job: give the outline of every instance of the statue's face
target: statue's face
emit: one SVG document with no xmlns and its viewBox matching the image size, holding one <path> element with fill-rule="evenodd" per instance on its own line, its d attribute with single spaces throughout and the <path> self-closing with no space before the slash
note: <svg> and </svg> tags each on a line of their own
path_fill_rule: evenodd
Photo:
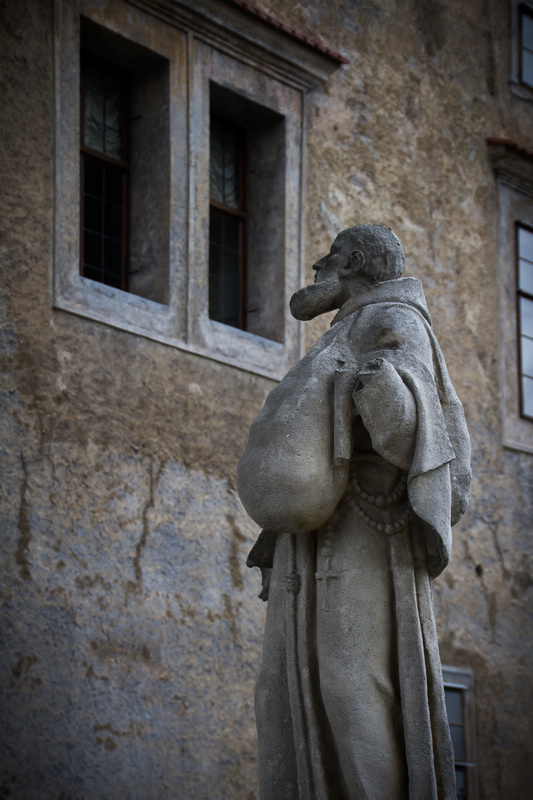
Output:
<svg viewBox="0 0 533 800">
<path fill-rule="evenodd" d="M 314 283 L 296 292 L 291 299 L 291 312 L 297 319 L 308 320 L 328 311 L 339 308 L 346 299 L 346 276 L 353 268 L 351 256 L 355 244 L 345 235 L 341 233 L 334 241 L 328 254 L 314 264 L 313 268 L 316 273 Z"/>
<path fill-rule="evenodd" d="M 315 284 L 327 282 L 331 284 L 334 282 L 338 283 L 341 278 L 341 271 L 349 268 L 350 262 L 350 256 L 352 249 L 352 244 L 349 239 L 341 234 L 333 242 L 329 253 L 313 265 L 313 270 L 315 270 Z"/>
</svg>

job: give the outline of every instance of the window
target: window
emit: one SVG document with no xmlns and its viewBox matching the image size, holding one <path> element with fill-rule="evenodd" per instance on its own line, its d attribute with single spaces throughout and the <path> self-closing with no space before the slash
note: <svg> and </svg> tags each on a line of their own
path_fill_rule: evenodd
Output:
<svg viewBox="0 0 533 800">
<path fill-rule="evenodd" d="M 81 16 L 80 25 L 81 61 L 80 65 L 81 213 L 81 276 L 161 303 L 168 303 L 169 165 L 168 161 L 169 129 L 168 61 Z"/>
<path fill-rule="evenodd" d="M 442 667 L 443 674 L 446 708 L 454 752 L 455 762 L 456 788 L 457 800 L 475 800 L 477 796 L 474 732 L 473 681 L 472 671 L 446 667 Z"/>
<path fill-rule="evenodd" d="M 128 135 L 127 123 L 129 119 L 129 84 L 126 76 L 105 62 L 84 59 L 82 63 L 81 82 L 81 274 L 88 278 L 123 289 L 127 289 L 127 233 L 129 218 L 129 166 L 127 149 Z"/>
<path fill-rule="evenodd" d="M 279 379 L 302 353 L 302 329 L 287 309 L 289 297 L 300 285 L 303 266 L 303 205 L 306 93 L 319 86 L 346 59 L 302 37 L 245 4 L 207 0 L 55 0 L 56 152 L 54 307 L 263 375 Z"/>
<path fill-rule="evenodd" d="M 522 416 L 533 419 L 533 228 L 520 223 L 516 225 L 517 235 L 517 253 L 518 323 L 520 362 L 520 403 Z"/>
<path fill-rule="evenodd" d="M 510 0 L 510 19 L 511 26 L 510 35 L 510 69 L 509 84 L 512 95 L 528 102 L 533 101 L 533 0 L 526 3 L 521 0 Z"/>
<path fill-rule="evenodd" d="M 504 445 L 524 452 L 533 452 L 533 371 L 532 367 L 533 309 L 532 247 L 533 237 L 533 153 L 511 141 L 492 138 L 488 140 L 489 153 L 497 179 L 499 215 L 497 242 L 499 247 L 498 260 L 500 301 L 501 377 L 502 439 Z"/>
<path fill-rule="evenodd" d="M 247 313 L 246 294 L 246 259 L 245 254 L 246 232 L 246 211 L 244 181 L 246 170 L 246 134 L 243 128 L 211 114 L 210 121 L 210 223 L 209 246 L 209 318 L 245 330 Z"/>
<path fill-rule="evenodd" d="M 533 87 L 533 10 L 525 6 L 520 6 L 520 79 L 522 83 Z"/>
<path fill-rule="evenodd" d="M 210 80 L 209 89 L 210 115 L 210 230 L 209 265 L 209 318 L 282 344 L 285 337 L 286 298 L 283 289 L 285 281 L 284 257 L 286 148 L 286 129 L 284 116 Z"/>
</svg>

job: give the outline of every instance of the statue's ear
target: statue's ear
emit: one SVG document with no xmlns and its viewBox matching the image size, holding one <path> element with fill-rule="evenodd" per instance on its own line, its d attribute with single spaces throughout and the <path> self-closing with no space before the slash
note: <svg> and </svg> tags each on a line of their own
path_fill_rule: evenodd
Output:
<svg viewBox="0 0 533 800">
<path fill-rule="evenodd" d="M 365 262 L 365 257 L 363 252 L 359 250 L 353 250 L 350 254 L 348 264 L 344 267 L 342 271 L 346 274 L 362 270 Z"/>
</svg>

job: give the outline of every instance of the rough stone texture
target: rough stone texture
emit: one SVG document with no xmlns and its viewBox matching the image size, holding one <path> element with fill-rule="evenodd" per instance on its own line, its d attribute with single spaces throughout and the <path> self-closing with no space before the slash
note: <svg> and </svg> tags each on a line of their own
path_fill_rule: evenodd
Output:
<svg viewBox="0 0 533 800">
<path fill-rule="evenodd" d="M 271 393 L 250 430 L 248 445 L 238 465 L 238 492 L 249 515 L 264 529 L 248 558 L 249 565 L 261 567 L 268 604 L 263 657 L 256 695 L 261 800 L 283 800 L 287 797 L 387 800 L 454 800 L 456 796 L 453 750 L 447 718 L 429 581 L 448 565 L 451 553 L 451 530 L 466 510 L 470 485 L 470 444 L 462 407 L 450 382 L 431 324 L 421 284 L 414 278 L 401 278 L 405 260 L 399 239 L 386 226 L 362 225 L 343 230 L 335 239 L 328 254 L 315 263 L 316 281 L 291 297 L 291 312 L 304 321 L 339 308 L 331 327 Z"/>
<path fill-rule="evenodd" d="M 259 664 L 264 608 L 258 600 L 259 578 L 238 571 L 256 531 L 239 508 L 234 493 L 235 467 L 249 428 L 273 382 L 52 309 L 53 167 L 53 33 L 51 0 L 9 0 L 1 4 L 0 205 L 2 284 L 2 367 L 2 715 L 0 792 L 13 798 L 257 798 L 255 726 L 250 701 Z M 427 1 L 361 0 L 254 0 L 255 5 L 348 56 L 351 60 L 308 99 L 306 261 L 310 266 L 339 230 L 356 222 L 385 221 L 397 231 L 408 254 L 408 273 L 421 277 L 453 382 L 465 407 L 473 448 L 474 481 L 469 512 L 455 529 L 452 563 L 434 588 L 443 663 L 474 668 L 479 800 L 529 799 L 533 773 L 530 751 L 533 690 L 531 654 L 533 574 L 531 543 L 533 456 L 501 447 L 497 258 L 496 188 L 484 145 L 486 135 L 506 137 L 532 149 L 532 106 L 508 90 L 510 11 L 504 0 Z M 212 520 L 195 512 L 169 529 L 185 506 L 178 482 L 194 503 L 213 507 Z M 309 346 L 328 327 L 325 320 L 308 325 Z M 245 540 L 239 540 L 225 514 L 232 515 Z M 208 690 L 203 670 L 208 660 L 211 678 Z M 193 568 L 179 556 L 188 547 Z M 185 612 L 194 605 L 195 621 Z"/>
</svg>

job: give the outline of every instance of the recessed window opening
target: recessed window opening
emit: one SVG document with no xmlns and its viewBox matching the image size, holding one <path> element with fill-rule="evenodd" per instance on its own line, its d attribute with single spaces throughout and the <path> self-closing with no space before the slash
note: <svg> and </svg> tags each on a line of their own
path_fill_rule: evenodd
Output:
<svg viewBox="0 0 533 800">
<path fill-rule="evenodd" d="M 520 79 L 522 83 L 533 86 L 533 10 L 525 6 L 520 6 Z"/>
<path fill-rule="evenodd" d="M 126 75 L 110 65 L 93 59 L 84 59 L 82 63 L 81 80 L 81 127 L 82 131 L 81 162 L 82 204 L 81 271 L 84 276 L 121 289 L 127 289 L 127 246 L 129 170 L 126 121 L 128 116 L 129 83 Z"/>
<path fill-rule="evenodd" d="M 517 291 L 518 313 L 518 326 L 520 365 L 520 399 L 521 415 L 529 419 L 533 419 L 533 228 L 522 223 L 517 223 Z"/>
<path fill-rule="evenodd" d="M 209 260 L 209 318 L 246 331 L 248 311 L 246 300 L 246 256 L 245 252 L 246 232 L 245 184 L 246 156 L 246 129 L 211 114 L 210 125 L 210 237 Z"/>
<path fill-rule="evenodd" d="M 211 319 L 278 342 L 284 341 L 285 271 L 284 255 L 285 239 L 285 126 L 283 116 L 211 81 L 210 88 L 210 175 L 209 278 L 209 315 Z"/>
<path fill-rule="evenodd" d="M 466 799 L 466 769 L 464 765 L 466 761 L 465 752 L 465 740 L 464 723 L 462 690 L 457 688 L 446 687 L 445 694 L 446 706 L 455 759 L 456 788 L 458 800 Z"/>
<path fill-rule="evenodd" d="M 86 278 L 162 303 L 168 303 L 169 217 L 169 120 L 168 63 L 165 59 L 81 17 L 81 144 L 81 247 L 80 272 Z"/>
<path fill-rule="evenodd" d="M 443 674 L 446 709 L 454 753 L 455 764 L 456 794 L 457 800 L 476 800 L 477 794 L 474 736 L 473 693 L 473 680 L 471 672 L 449 667 L 443 667 Z"/>
</svg>

